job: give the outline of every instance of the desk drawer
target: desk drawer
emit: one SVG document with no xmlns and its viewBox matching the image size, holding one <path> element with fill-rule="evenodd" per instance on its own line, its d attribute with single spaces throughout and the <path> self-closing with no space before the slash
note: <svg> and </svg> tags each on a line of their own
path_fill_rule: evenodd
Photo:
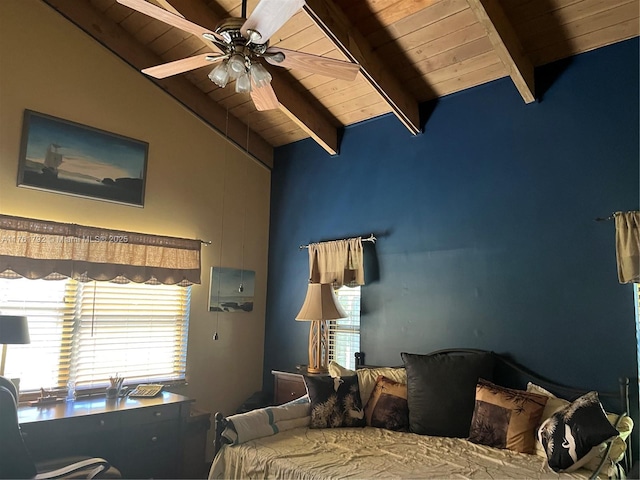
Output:
<svg viewBox="0 0 640 480">
<path fill-rule="evenodd" d="M 25 438 L 34 437 L 51 439 L 56 437 L 60 438 L 72 435 L 82 434 L 88 432 L 98 433 L 117 430 L 120 426 L 120 419 L 118 415 L 114 414 L 95 414 L 68 418 L 63 421 L 42 421 L 26 423 L 21 425 L 21 429 Z"/>
<path fill-rule="evenodd" d="M 27 423 L 21 425 L 23 439 L 32 457 L 38 460 L 50 458 L 73 456 L 96 456 L 111 459 L 115 457 L 117 450 L 120 424 L 118 415 L 110 414 L 98 414 L 53 421 L 46 421 Z"/>
<path fill-rule="evenodd" d="M 180 413 L 181 405 L 176 403 L 176 404 L 159 405 L 146 407 L 125 412 L 122 416 L 123 426 L 132 425 L 139 425 L 176 419 L 180 417 Z"/>
<path fill-rule="evenodd" d="M 179 472 L 181 454 L 180 447 L 180 426 L 177 420 L 165 421 L 131 426 L 126 428 L 122 451 L 120 468 L 124 478 L 176 478 Z"/>
<path fill-rule="evenodd" d="M 159 445 L 165 445 L 173 442 L 177 442 L 179 433 L 179 424 L 175 421 L 163 421 L 135 426 L 125 429 L 126 438 L 124 439 L 124 443 L 129 448 L 137 450 L 150 448 L 154 448 Z"/>
</svg>

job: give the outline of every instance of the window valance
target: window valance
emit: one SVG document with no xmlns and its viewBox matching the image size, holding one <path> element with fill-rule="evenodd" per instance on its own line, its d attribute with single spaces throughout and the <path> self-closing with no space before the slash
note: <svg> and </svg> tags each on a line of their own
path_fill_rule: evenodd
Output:
<svg viewBox="0 0 640 480">
<path fill-rule="evenodd" d="M 128 232 L 0 215 L 0 276 L 18 276 L 33 279 L 53 279 L 67 277 L 82 281 L 98 280 L 105 281 L 191 285 L 201 283 L 201 241 Z"/>
<path fill-rule="evenodd" d="M 361 237 L 318 243 L 312 243 L 308 245 L 309 254 L 310 278 L 310 283 L 332 283 L 335 289 L 345 285 L 351 286 L 364 285 L 363 249 Z"/>
</svg>

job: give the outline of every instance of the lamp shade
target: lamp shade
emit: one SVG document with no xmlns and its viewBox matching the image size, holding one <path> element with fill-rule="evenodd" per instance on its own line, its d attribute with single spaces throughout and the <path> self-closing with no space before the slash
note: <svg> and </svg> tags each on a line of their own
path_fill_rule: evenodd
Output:
<svg viewBox="0 0 640 480">
<path fill-rule="evenodd" d="M 0 315 L 0 344 L 26 344 L 30 343 L 30 338 L 29 334 L 27 317 L 25 316 Z"/>
<path fill-rule="evenodd" d="M 300 311 L 295 319 L 299 321 L 330 320 L 344 318 L 348 316 L 338 301 L 331 284 L 309 283 L 305 300 Z"/>
</svg>

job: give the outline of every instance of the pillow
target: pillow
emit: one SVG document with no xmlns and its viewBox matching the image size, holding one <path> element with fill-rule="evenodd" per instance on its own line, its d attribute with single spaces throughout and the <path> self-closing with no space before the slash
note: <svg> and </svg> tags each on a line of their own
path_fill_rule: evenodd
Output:
<svg viewBox="0 0 640 480">
<path fill-rule="evenodd" d="M 597 392 L 593 391 L 580 397 L 572 403 L 556 412 L 541 425 L 537 433 L 539 441 L 545 449 L 549 466 L 556 472 L 563 471 L 570 472 L 579 468 L 591 459 L 590 452 L 593 448 L 606 441 L 618 436 L 618 432 L 610 423 L 599 400 Z"/>
<path fill-rule="evenodd" d="M 280 406 L 262 408 L 239 414 L 233 415 L 227 418 L 228 423 L 222 434 L 231 444 L 240 444 L 254 439 L 272 435 L 281 431 L 310 425 L 310 406 L 309 397 L 305 396 Z"/>
<path fill-rule="evenodd" d="M 626 439 L 631 434 L 634 424 L 632 420 L 629 416 L 625 416 L 616 427 L 619 415 L 611 413 L 606 413 L 609 422 L 618 430 L 618 436 L 613 440 L 613 444 L 609 454 L 610 461 L 615 464 L 621 461 L 627 448 Z M 527 386 L 527 391 L 542 394 L 548 396 L 549 398 L 542 417 L 542 422 L 551 417 L 555 412 L 570 404 L 571 402 L 557 397 L 553 394 L 540 386 L 529 382 Z M 606 452 L 607 447 L 607 443 L 603 442 L 592 449 L 585 457 L 588 457 L 583 467 L 592 471 L 596 470 L 600 464 L 602 459 Z M 536 442 L 535 454 L 547 458 L 546 451 L 540 442 Z"/>
<path fill-rule="evenodd" d="M 408 431 L 409 427 L 409 423 L 407 397 L 407 385 L 379 375 L 374 389 L 365 408 L 365 413 L 366 425 L 390 430 L 401 431 Z"/>
<path fill-rule="evenodd" d="M 609 421 L 618 431 L 618 436 L 613 439 L 611 448 L 608 457 L 612 464 L 616 464 L 623 460 L 627 447 L 626 440 L 632 432 L 634 423 L 632 419 L 628 416 L 624 416 L 616 428 L 615 425 L 620 415 L 607 413 L 607 417 Z M 602 443 L 594 448 L 587 456 L 591 459 L 586 461 L 583 467 L 593 471 L 597 469 L 606 453 L 607 443 Z"/>
<path fill-rule="evenodd" d="M 476 388 L 475 405 L 468 439 L 472 442 L 493 447 L 507 449 L 523 453 L 534 453 L 536 440 L 536 430 L 539 425 L 543 410 L 548 400 L 547 396 L 499 386 L 480 378 Z"/>
<path fill-rule="evenodd" d="M 548 400 L 542 415 L 541 420 L 544 421 L 551 417 L 555 412 L 565 407 L 571 403 L 567 400 L 555 396 L 555 395 L 544 388 L 531 382 L 528 382 L 526 392 L 534 393 L 547 396 Z M 538 442 L 535 452 L 546 458 L 546 453 Z"/>
<path fill-rule="evenodd" d="M 458 355 L 437 354 L 433 355 L 423 355 L 401 352 L 407 373 L 409 420 L 410 432 L 435 436 L 468 438 L 475 404 L 475 387 L 481 377 L 491 381 L 493 377 L 494 356 L 489 352 L 485 353 Z"/>
<path fill-rule="evenodd" d="M 356 374 L 358 378 L 362 406 L 367 404 L 376 384 L 378 376 L 382 375 L 390 379 L 400 383 L 407 383 L 406 369 L 402 367 L 389 367 L 367 368 L 360 368 L 355 371 L 347 369 L 337 363 L 332 361 L 329 365 L 329 373 L 332 377 L 347 376 Z"/>
<path fill-rule="evenodd" d="M 344 427 L 365 426 L 365 420 L 358 387 L 358 376 L 337 377 L 333 378 L 329 376 L 303 376 L 311 403 L 311 417 L 310 428 L 325 428 Z"/>
<path fill-rule="evenodd" d="M 331 377 L 351 376 L 357 374 L 354 370 L 347 369 L 338 363 L 333 360 L 329 362 L 328 371 Z"/>
</svg>

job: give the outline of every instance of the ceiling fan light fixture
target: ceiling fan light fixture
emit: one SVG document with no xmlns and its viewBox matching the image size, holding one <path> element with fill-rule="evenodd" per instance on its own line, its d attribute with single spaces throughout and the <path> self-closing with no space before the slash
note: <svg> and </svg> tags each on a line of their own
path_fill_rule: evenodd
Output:
<svg viewBox="0 0 640 480">
<path fill-rule="evenodd" d="M 239 53 L 235 53 L 228 59 L 228 68 L 229 74 L 232 79 L 236 79 L 247 72 L 245 61 L 245 56 Z"/>
<path fill-rule="evenodd" d="M 226 86 L 230 78 L 230 75 L 227 66 L 227 61 L 225 60 L 217 66 L 210 72 L 208 76 L 211 81 L 223 89 Z"/>
<path fill-rule="evenodd" d="M 235 90 L 238 93 L 247 93 L 251 92 L 251 79 L 248 73 L 244 73 L 236 79 L 236 83 Z"/>
<path fill-rule="evenodd" d="M 254 83 L 259 87 L 263 87 L 270 83 L 272 79 L 271 75 L 263 65 L 259 63 L 253 63 L 250 68 L 251 77 Z"/>
</svg>

